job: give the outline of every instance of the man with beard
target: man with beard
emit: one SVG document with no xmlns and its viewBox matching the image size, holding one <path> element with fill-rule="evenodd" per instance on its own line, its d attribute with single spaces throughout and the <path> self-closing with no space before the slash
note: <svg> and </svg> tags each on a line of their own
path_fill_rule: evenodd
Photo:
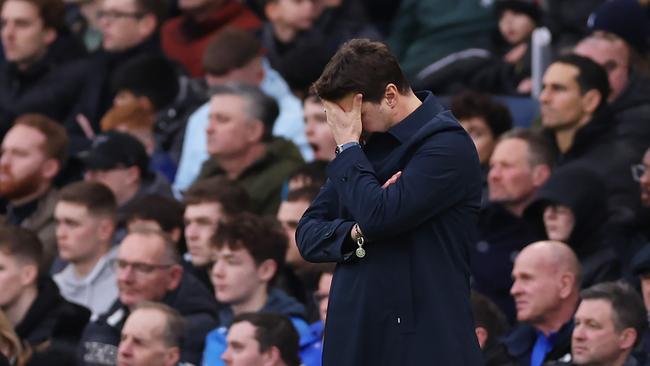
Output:
<svg viewBox="0 0 650 366">
<path fill-rule="evenodd" d="M 7 202 L 5 222 L 14 225 L 19 225 L 35 232 L 44 245 L 44 252 L 42 268 L 47 272 L 56 253 L 55 224 L 53 213 L 57 200 L 56 190 L 52 188 L 52 183 L 64 164 L 67 158 L 68 137 L 64 128 L 56 122 L 42 115 L 28 114 L 19 117 L 5 136 L 2 142 L 0 164 L 0 194 Z"/>
</svg>

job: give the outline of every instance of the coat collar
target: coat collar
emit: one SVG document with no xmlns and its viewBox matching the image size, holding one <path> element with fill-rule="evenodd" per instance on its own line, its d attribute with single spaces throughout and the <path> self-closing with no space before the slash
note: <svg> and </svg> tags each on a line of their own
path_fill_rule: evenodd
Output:
<svg viewBox="0 0 650 366">
<path fill-rule="evenodd" d="M 414 135 L 434 116 L 444 110 L 444 109 L 431 92 L 427 91 L 417 92 L 416 95 L 423 103 L 414 111 L 404 119 L 388 130 L 387 132 L 396 138 L 401 143 L 405 143 Z"/>
</svg>

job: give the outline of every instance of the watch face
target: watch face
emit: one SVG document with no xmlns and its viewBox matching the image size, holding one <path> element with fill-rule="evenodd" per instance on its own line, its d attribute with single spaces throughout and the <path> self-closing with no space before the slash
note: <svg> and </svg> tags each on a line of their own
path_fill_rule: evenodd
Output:
<svg viewBox="0 0 650 366">
<path fill-rule="evenodd" d="M 336 155 L 340 154 L 341 150 L 341 146 L 336 146 L 335 151 L 335 155 Z"/>
</svg>

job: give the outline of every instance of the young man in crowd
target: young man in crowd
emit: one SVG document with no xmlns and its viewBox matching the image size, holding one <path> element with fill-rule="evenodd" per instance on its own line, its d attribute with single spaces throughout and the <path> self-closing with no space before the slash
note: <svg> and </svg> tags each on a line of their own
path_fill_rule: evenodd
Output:
<svg viewBox="0 0 650 366">
<path fill-rule="evenodd" d="M 281 228 L 272 220 L 259 217 L 249 213 L 234 216 L 230 222 L 221 224 L 214 238 L 215 259 L 212 271 L 212 279 L 217 300 L 227 306 L 219 313 L 220 327 L 208 334 L 202 363 L 212 365 L 222 365 L 220 358 L 226 347 L 226 336 L 235 316 L 248 312 L 271 312 L 286 315 L 291 319 L 299 334 L 308 334 L 308 326 L 305 320 L 305 309 L 302 305 L 279 289 L 273 287 L 274 281 L 279 271 L 283 266 L 287 248 L 287 239 Z"/>
<path fill-rule="evenodd" d="M 114 263 L 117 253 L 117 247 L 112 247 L 112 239 L 114 233 L 117 207 L 114 195 L 107 187 L 100 183 L 83 181 L 69 184 L 60 191 L 60 195 L 54 211 L 59 258 L 69 263 L 62 271 L 53 277 L 65 299 L 85 306 L 96 316 L 108 310 L 118 296 Z"/>
<path fill-rule="evenodd" d="M 184 259 L 190 263 L 192 271 L 200 281 L 201 280 L 211 292 L 213 288 L 210 278 L 210 272 L 213 259 L 213 249 L 211 243 L 211 239 L 217 230 L 220 222 L 227 222 L 235 215 L 249 210 L 249 199 L 247 193 L 238 184 L 221 177 L 215 177 L 198 182 L 191 186 L 184 194 L 185 211 L 183 215 L 185 226 L 185 236 L 188 252 Z"/>
<path fill-rule="evenodd" d="M 298 366 L 302 364 L 298 355 L 299 347 L 299 337 L 290 320 L 286 317 L 278 314 L 268 313 L 243 313 L 234 318 L 227 340 L 228 346 L 222 357 L 223 362 L 228 366 Z"/>
<path fill-rule="evenodd" d="M 74 364 L 76 349 L 84 327 L 90 318 L 90 311 L 79 305 L 69 302 L 62 297 L 57 286 L 46 273 L 40 271 L 39 266 L 43 259 L 43 246 L 35 234 L 23 228 L 3 225 L 0 229 L 0 268 L 2 268 L 0 279 L 0 310 L 4 313 L 22 342 L 30 346 L 35 351 L 34 358 L 40 357 L 51 364 Z"/>
</svg>

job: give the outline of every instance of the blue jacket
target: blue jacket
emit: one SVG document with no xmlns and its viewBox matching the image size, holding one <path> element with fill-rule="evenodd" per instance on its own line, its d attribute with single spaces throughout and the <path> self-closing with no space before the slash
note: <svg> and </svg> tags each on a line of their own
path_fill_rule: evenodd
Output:
<svg viewBox="0 0 650 366">
<path fill-rule="evenodd" d="M 296 234 L 298 246 L 303 257 L 310 262 L 337 262 L 331 289 L 323 349 L 323 366 L 369 365 L 483 365 L 482 356 L 476 339 L 470 305 L 468 246 L 474 242 L 477 218 L 481 202 L 481 173 L 476 150 L 470 138 L 450 112 L 442 107 L 431 94 L 419 94 L 424 103 L 406 118 L 385 133 L 372 134 L 364 148 L 352 147 L 345 150 L 330 163 L 327 170 L 329 179 L 299 223 Z M 346 254 L 356 249 L 350 238 L 351 228 L 356 221 L 367 239 L 365 258 L 360 259 Z M 394 185 L 382 190 L 383 183 L 399 170 L 403 173 Z"/>
<path fill-rule="evenodd" d="M 305 320 L 305 309 L 303 305 L 298 302 L 294 298 L 290 297 L 280 289 L 275 288 L 270 290 L 267 302 L 259 312 L 269 312 L 276 313 L 288 316 L 292 322 L 301 339 L 311 336 L 309 326 Z M 221 356 L 227 347 L 226 337 L 228 329 L 233 321 L 234 314 L 229 306 L 219 312 L 220 326 L 207 334 L 205 344 L 203 355 L 202 365 L 207 366 L 223 366 L 226 364 L 221 360 Z"/>
</svg>

